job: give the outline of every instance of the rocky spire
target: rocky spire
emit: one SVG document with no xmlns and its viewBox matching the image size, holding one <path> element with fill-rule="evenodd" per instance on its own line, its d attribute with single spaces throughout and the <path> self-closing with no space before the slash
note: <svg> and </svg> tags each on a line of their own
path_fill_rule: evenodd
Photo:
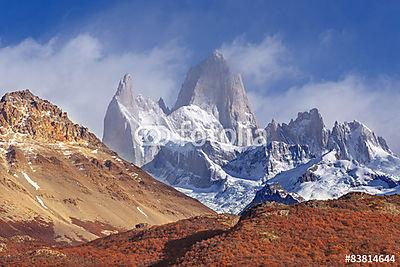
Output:
<svg viewBox="0 0 400 267">
<path fill-rule="evenodd" d="M 133 85 L 131 74 L 126 74 L 120 81 L 115 95 L 108 106 L 104 120 L 103 141 L 108 147 L 115 151 L 123 158 L 139 166 L 141 166 L 151 160 L 158 151 L 158 146 L 151 146 L 143 148 L 136 138 L 136 130 L 143 126 L 157 126 L 169 128 L 167 116 L 158 103 L 149 98 L 146 98 L 140 95 L 134 96 L 132 91 Z"/>
<path fill-rule="evenodd" d="M 157 103 L 158 103 L 159 106 L 163 112 L 167 115 L 169 115 L 171 112 L 170 108 L 168 107 L 167 106 L 165 103 L 164 99 L 161 97 L 160 97 Z"/>
<path fill-rule="evenodd" d="M 251 109 L 240 74 L 234 74 L 224 58 L 221 52 L 215 50 L 209 57 L 196 66 L 190 69 L 182 86 L 173 110 L 192 104 L 196 105 L 215 116 L 225 128 L 236 131 L 236 136 L 230 136 L 236 140 L 234 144 L 245 145 L 250 138 L 247 134 L 247 130 L 254 131 L 257 127 L 256 119 Z M 238 135 L 240 131 L 243 135 Z M 240 129 L 241 127 L 247 129 Z"/>
<path fill-rule="evenodd" d="M 134 99 L 133 93 L 133 89 L 132 76 L 128 73 L 123 76 L 123 77 L 120 81 L 116 92 L 115 97 L 118 101 L 120 103 L 127 107 L 131 107 L 133 103 Z"/>
<path fill-rule="evenodd" d="M 297 118 L 289 123 L 289 125 L 283 124 L 282 127 L 285 134 L 292 143 L 304 145 L 308 145 L 312 152 L 318 154 L 325 149 L 328 141 L 329 136 L 329 132 L 326 128 L 324 124 L 322 117 L 317 108 L 314 108 L 307 112 L 299 112 Z"/>
<path fill-rule="evenodd" d="M 319 154 L 326 149 L 329 136 L 329 132 L 325 126 L 321 115 L 318 110 L 319 109 L 314 108 L 307 112 L 299 112 L 297 117 L 294 121 L 292 118 L 288 124 L 277 124 L 274 120 L 265 128 L 267 137 L 267 142 L 276 141 L 280 141 L 289 144 L 307 145 L 312 153 Z"/>
<path fill-rule="evenodd" d="M 276 141 L 288 143 L 285 136 L 281 125 L 274 120 L 276 119 L 272 119 L 272 120 L 267 126 L 265 129 L 266 135 L 266 139 L 267 143 L 269 143 L 273 141 Z"/>
</svg>

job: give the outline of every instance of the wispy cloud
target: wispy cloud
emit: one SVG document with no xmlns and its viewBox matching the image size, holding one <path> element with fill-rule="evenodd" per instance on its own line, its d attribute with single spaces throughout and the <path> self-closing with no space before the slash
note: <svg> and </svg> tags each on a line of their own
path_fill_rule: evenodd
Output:
<svg viewBox="0 0 400 267">
<path fill-rule="evenodd" d="M 224 43 L 221 48 L 224 55 L 234 68 L 244 76 L 246 81 L 257 87 L 263 86 L 264 91 L 269 84 L 277 81 L 285 77 L 288 78 L 292 78 L 299 75 L 300 71 L 291 63 L 292 56 L 289 51 L 278 36 L 268 36 L 258 43 L 252 43 L 248 42 L 242 37 L 237 38 L 231 43 Z"/>
<path fill-rule="evenodd" d="M 400 152 L 400 144 L 398 140 L 398 134 L 400 131 L 400 117 L 398 116 L 400 104 L 400 93 L 397 88 L 400 86 L 400 80 L 388 77 L 382 77 L 375 79 L 369 79 L 356 75 L 349 75 L 337 81 L 312 82 L 300 87 L 294 87 L 286 91 L 279 94 L 269 95 L 261 95 L 254 92 L 250 92 L 250 98 L 261 121 L 265 124 L 273 118 L 283 122 L 287 122 L 292 118 L 296 118 L 298 111 L 304 111 L 317 107 L 323 115 L 325 122 L 328 127 L 332 127 L 335 121 L 346 121 L 359 120 L 368 126 L 378 134 L 386 138 L 394 151 Z"/>
<path fill-rule="evenodd" d="M 29 88 L 35 93 L 54 102 L 70 113 L 74 120 L 88 126 L 100 136 L 102 132 L 102 122 L 108 103 L 115 92 L 118 81 L 123 74 L 128 72 L 133 74 L 135 91 L 156 99 L 162 95 L 170 104 L 174 101 L 188 67 L 189 51 L 174 41 L 144 51 L 119 53 L 104 51 L 104 42 L 88 34 L 82 34 L 63 42 L 55 38 L 43 44 L 29 38 L 14 46 L 0 47 L 0 94 L 8 91 Z M 305 74 L 297 67 L 294 58 L 296 54 L 288 49 L 278 36 L 268 36 L 258 43 L 246 42 L 244 38 L 237 38 L 231 43 L 222 44 L 221 49 L 234 68 L 244 74 L 252 104 L 260 123 L 264 125 L 273 118 L 286 123 L 298 113 L 315 107 L 319 108 L 325 119 L 326 123 L 330 128 L 335 120 L 341 121 L 358 120 L 366 124 L 387 139 L 394 151 L 400 153 L 400 144 L 398 137 L 400 126 L 399 108 L 400 104 L 400 79 L 388 77 L 369 78 L 349 73 L 340 79 L 331 81 L 312 81 L 284 90 L 275 91 L 270 88 L 270 83 L 293 79 Z M 324 37 L 327 42 L 332 37 L 328 31 Z"/>
<path fill-rule="evenodd" d="M 296 61 L 299 51 L 291 51 L 278 36 L 268 36 L 258 43 L 248 42 L 242 36 L 229 43 L 223 44 L 221 50 L 233 66 L 244 75 L 247 89 L 251 103 L 261 125 L 265 125 L 273 118 L 283 122 L 289 122 L 291 118 L 295 118 L 298 112 L 305 111 L 315 107 L 319 108 L 328 127 L 332 126 L 335 121 L 346 121 L 359 120 L 387 139 L 393 150 L 400 153 L 400 143 L 397 136 L 400 131 L 400 119 L 398 115 L 400 104 L 400 79 L 386 76 L 376 77 L 365 77 L 361 75 L 352 73 L 344 73 L 342 78 L 335 80 L 321 81 L 305 70 L 301 70 Z M 339 31 L 330 29 L 320 33 L 320 49 L 323 50 L 327 46 L 345 39 L 351 38 L 351 34 L 343 30 Z M 295 81 L 279 91 L 275 89 L 270 85 L 282 81 L 286 82 L 291 80 Z M 299 82 L 300 77 L 307 77 Z"/>
<path fill-rule="evenodd" d="M 133 74 L 135 91 L 151 97 L 157 98 L 161 96 L 169 100 L 175 96 L 181 79 L 181 74 L 186 68 L 187 51 L 176 42 L 172 41 L 162 46 L 139 52 L 113 53 L 106 53 L 100 40 L 88 34 L 81 34 L 63 43 L 55 38 L 45 43 L 39 43 L 32 39 L 27 39 L 17 45 L 5 47 L 0 47 L 0 94 L 8 91 L 28 88 L 40 96 L 52 101 L 68 111 L 73 119 L 89 127 L 100 136 L 102 132 L 102 123 L 106 108 L 117 87 L 118 81 L 123 74 L 128 72 Z"/>
</svg>

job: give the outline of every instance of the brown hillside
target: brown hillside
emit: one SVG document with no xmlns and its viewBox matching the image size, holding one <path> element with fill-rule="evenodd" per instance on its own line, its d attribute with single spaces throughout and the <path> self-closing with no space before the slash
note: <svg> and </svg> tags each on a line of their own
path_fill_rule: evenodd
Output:
<svg viewBox="0 0 400 267">
<path fill-rule="evenodd" d="M 0 100 L 0 236 L 5 237 L 25 235 L 51 243 L 76 243 L 88 241 L 120 231 L 125 231 L 132 228 L 139 223 L 154 225 L 162 224 L 202 214 L 213 214 L 213 212 L 197 201 L 154 179 L 139 168 L 119 158 L 117 154 L 111 151 L 93 134 L 85 128 L 70 121 L 64 111 L 49 102 L 41 99 L 26 90 L 7 94 Z"/>
<path fill-rule="evenodd" d="M 292 206 L 277 204 L 264 204 L 256 206 L 242 216 L 238 222 L 235 216 L 218 215 L 192 218 L 165 225 L 133 230 L 99 239 L 77 247 L 59 248 L 44 247 L 32 242 L 18 243 L 14 240 L 4 240 L 3 251 L 0 260 L 9 262 L 14 266 L 32 265 L 71 266 L 164 266 L 172 265 L 181 266 L 340 266 L 345 265 L 344 259 L 346 254 L 387 255 L 395 255 L 396 262 L 390 265 L 397 266 L 400 255 L 400 230 L 398 226 L 400 219 L 400 196 L 373 196 L 361 193 L 351 193 L 337 200 L 321 201 L 312 201 Z"/>
</svg>

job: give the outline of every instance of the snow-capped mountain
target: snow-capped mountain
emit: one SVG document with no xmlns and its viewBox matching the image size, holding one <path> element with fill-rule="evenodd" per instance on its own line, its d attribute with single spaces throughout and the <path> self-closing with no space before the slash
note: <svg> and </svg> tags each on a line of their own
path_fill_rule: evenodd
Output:
<svg viewBox="0 0 400 267">
<path fill-rule="evenodd" d="M 229 137 L 234 139 L 233 144 L 241 146 L 246 145 L 251 145 L 252 143 L 254 132 L 258 127 L 255 117 L 251 109 L 245 90 L 241 75 L 233 73 L 223 56 L 219 51 L 214 51 L 209 57 L 198 65 L 190 69 L 182 86 L 173 110 L 177 110 L 181 107 L 193 104 L 198 106 L 212 115 L 217 118 L 225 129 L 234 129 L 236 134 Z"/>
<path fill-rule="evenodd" d="M 267 142 L 276 141 L 283 142 L 289 144 L 294 144 L 307 145 L 312 153 L 319 154 L 326 148 L 328 141 L 329 133 L 324 124 L 322 117 L 317 109 L 313 109 L 308 112 L 299 112 L 298 116 L 295 120 L 291 120 L 289 124 L 277 124 L 274 119 L 266 128 L 267 138 Z"/>
<path fill-rule="evenodd" d="M 117 91 L 109 105 L 105 116 L 104 123 L 103 142 L 111 149 L 118 152 L 121 157 L 139 166 L 151 161 L 159 150 L 159 146 L 144 146 L 136 140 L 135 135 L 137 130 L 142 127 L 158 126 L 170 132 L 171 126 L 166 114 L 157 102 L 139 95 L 135 97 L 133 93 L 133 83 L 131 75 L 126 74 L 119 83 Z"/>
<path fill-rule="evenodd" d="M 386 142 L 382 137 L 378 137 L 367 127 L 361 123 L 356 121 L 346 123 L 335 123 L 330 136 L 328 147 L 337 151 L 340 159 L 355 160 L 361 163 L 369 164 L 375 157 L 389 157 L 393 155 Z"/>
<path fill-rule="evenodd" d="M 251 202 L 256 204 L 262 200 L 272 201 L 281 199 L 284 203 L 289 198 L 300 200 L 334 198 L 351 191 L 362 191 L 380 194 L 389 194 L 399 191 L 398 182 L 400 178 L 400 159 L 391 151 L 383 138 L 377 136 L 363 124 L 357 121 L 340 123 L 336 122 L 332 129 L 327 128 L 318 109 L 298 113 L 297 118 L 287 123 L 279 123 L 273 120 L 263 129 L 264 142 L 247 142 L 249 137 L 257 137 L 257 125 L 255 117 L 251 111 L 240 75 L 233 73 L 220 52 L 215 51 L 211 56 L 189 71 L 174 107 L 170 110 L 161 98 L 158 102 L 132 94 L 132 76 L 126 75 L 121 81 L 117 91 L 108 108 L 104 126 L 104 142 L 123 157 L 141 166 L 156 178 L 197 199 L 217 211 L 238 213 Z M 243 142 L 232 141 L 232 137 L 237 137 L 237 130 L 246 124 L 251 133 Z M 157 140 L 154 144 L 150 145 L 134 138 L 139 128 L 144 130 L 140 138 L 152 141 Z M 157 137 L 151 129 L 161 129 L 162 135 Z M 230 134 L 225 129 L 234 129 L 234 134 Z M 282 190 L 277 190 L 275 184 L 282 186 Z"/>
<path fill-rule="evenodd" d="M 389 148 L 384 138 L 375 135 L 375 133 L 366 126 L 357 121 L 340 123 L 336 122 L 332 130 L 326 128 L 321 115 L 318 110 L 314 108 L 307 112 L 299 112 L 296 120 L 291 120 L 289 124 L 284 123 L 280 124 L 273 120 L 266 128 L 266 136 L 267 142 L 277 141 L 289 144 L 293 144 L 306 145 L 314 155 L 322 155 L 325 151 L 336 150 L 339 158 L 346 160 L 355 160 L 360 163 L 367 164 L 377 157 L 390 157 L 394 156 L 392 152 Z"/>
<path fill-rule="evenodd" d="M 284 170 L 266 182 L 265 187 L 258 192 L 269 192 L 266 188 L 273 184 L 278 183 L 289 193 L 295 193 L 307 200 L 314 199 L 323 199 L 336 198 L 351 191 L 361 191 L 376 194 L 389 194 L 398 192 L 400 176 L 400 160 L 389 148 L 385 140 L 381 137 L 377 137 L 374 132 L 358 121 L 340 123 L 336 122 L 332 130 L 327 130 L 323 122 L 322 117 L 315 108 L 308 112 L 299 113 L 298 118 L 288 124 L 270 123 L 267 127 L 267 139 L 277 138 L 286 143 L 296 143 L 309 146 L 315 157 L 304 163 L 300 164 L 295 168 Z M 302 125 L 305 127 L 292 127 L 295 125 Z"/>
<path fill-rule="evenodd" d="M 360 164 L 355 161 L 344 160 L 338 159 L 337 151 L 334 150 L 312 160 L 307 163 L 301 165 L 296 168 L 286 171 L 280 173 L 266 183 L 269 184 L 279 183 L 286 191 L 298 194 L 306 200 L 315 199 L 327 199 L 336 198 L 353 191 L 360 191 L 375 194 L 393 194 L 400 191 L 399 173 L 393 175 L 381 172 L 377 169 L 368 167 Z M 400 161 L 397 159 L 397 165 L 399 165 Z"/>
</svg>

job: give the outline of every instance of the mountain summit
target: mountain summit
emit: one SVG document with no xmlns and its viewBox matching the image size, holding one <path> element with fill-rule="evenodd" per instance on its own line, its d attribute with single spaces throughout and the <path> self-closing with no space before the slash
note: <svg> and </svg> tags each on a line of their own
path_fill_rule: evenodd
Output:
<svg viewBox="0 0 400 267">
<path fill-rule="evenodd" d="M 120 101 L 123 104 L 128 107 L 132 106 L 134 98 L 133 93 L 133 85 L 132 76 L 129 74 L 125 74 L 118 84 L 118 87 L 114 97 Z"/>
<path fill-rule="evenodd" d="M 208 137 L 224 142 L 230 141 L 234 145 L 243 146 L 252 145 L 257 127 L 256 119 L 250 107 L 241 76 L 232 72 L 222 54 L 215 50 L 210 56 L 198 65 L 190 69 L 184 82 L 175 105 L 170 111 L 161 97 L 158 102 L 148 98 L 133 93 L 133 80 L 131 75 L 125 74 L 120 81 L 116 92 L 108 107 L 104 121 L 103 142 L 112 149 L 118 152 L 121 157 L 139 166 L 143 166 L 151 161 L 160 150 L 160 146 L 151 146 L 143 147 L 137 135 L 139 130 L 145 128 L 149 134 L 153 128 L 160 129 L 174 139 L 187 139 L 181 130 L 199 130 L 207 132 Z"/>
<path fill-rule="evenodd" d="M 131 74 L 125 74 L 120 81 L 116 92 L 108 107 L 104 121 L 103 142 L 113 150 L 118 152 L 121 157 L 140 166 L 152 160 L 154 155 L 158 152 L 158 147 L 147 147 L 145 150 L 138 141 L 135 135 L 137 130 L 142 127 L 149 127 L 156 126 L 165 127 L 165 129 L 170 129 L 170 124 L 165 113 L 161 104 L 154 101 L 141 95 L 134 95 L 133 88 L 133 80 Z"/>
<path fill-rule="evenodd" d="M 66 112 L 64 112 L 59 108 L 48 101 L 41 99 L 33 94 L 28 90 L 22 90 L 5 94 L 0 101 L 0 117 L 1 133 L 15 132 L 14 133 L 26 134 L 37 140 L 54 142 L 59 141 L 87 142 L 92 145 L 97 146 L 102 146 L 101 142 L 94 134 L 90 133 L 88 129 L 72 122 L 68 117 Z"/>
<path fill-rule="evenodd" d="M 323 119 L 317 108 L 314 108 L 309 111 L 303 112 L 299 112 L 297 117 L 294 121 L 293 119 L 288 123 L 278 124 L 273 120 L 266 128 L 267 138 L 267 142 L 278 141 L 293 145 L 294 144 L 307 145 L 312 152 L 319 155 L 326 148 L 328 140 L 329 133 L 324 124 Z"/>
<path fill-rule="evenodd" d="M 237 136 L 230 136 L 231 139 L 235 138 L 235 144 L 240 145 L 247 145 L 251 144 L 250 136 L 240 136 L 238 133 L 244 129 L 248 129 L 253 132 L 257 127 L 255 116 L 251 110 L 241 75 L 233 73 L 230 67 L 220 52 L 215 50 L 209 57 L 196 66 L 192 67 L 188 72 L 179 94 L 173 110 L 176 110 L 181 107 L 193 104 L 214 115 L 220 122 L 224 128 L 234 130 Z"/>
</svg>

